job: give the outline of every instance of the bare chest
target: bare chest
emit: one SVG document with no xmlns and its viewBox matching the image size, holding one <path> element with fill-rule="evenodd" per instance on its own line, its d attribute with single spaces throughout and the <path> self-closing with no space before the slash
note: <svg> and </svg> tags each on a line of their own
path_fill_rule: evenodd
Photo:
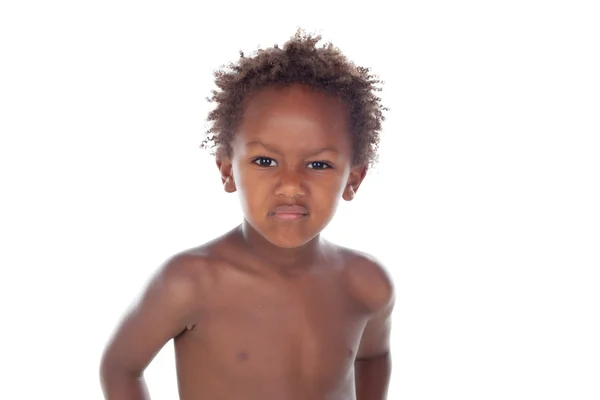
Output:
<svg viewBox="0 0 600 400">
<path fill-rule="evenodd" d="M 205 364 L 210 364 L 211 373 L 239 382 L 244 380 L 278 382 L 285 382 L 292 386 L 309 382 L 313 385 L 327 387 L 348 379 L 353 371 L 354 360 L 365 322 L 363 317 L 356 313 L 343 290 L 333 282 L 318 282 L 297 288 L 293 287 L 272 289 L 263 287 L 243 286 L 223 288 L 221 294 L 215 297 L 197 325 L 180 340 L 178 357 L 188 358 L 187 363 L 193 362 L 192 357 Z"/>
</svg>

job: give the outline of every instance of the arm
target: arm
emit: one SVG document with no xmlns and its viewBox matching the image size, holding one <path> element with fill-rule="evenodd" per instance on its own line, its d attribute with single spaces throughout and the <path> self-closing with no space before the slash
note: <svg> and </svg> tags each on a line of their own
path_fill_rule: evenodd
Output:
<svg viewBox="0 0 600 400">
<path fill-rule="evenodd" d="M 147 400 L 149 396 L 143 377 L 143 372 L 155 356 L 168 341 L 186 329 L 186 325 L 193 323 L 193 312 L 197 306 L 197 274 L 193 274 L 194 263 L 186 256 L 175 257 L 165 264 L 150 283 L 141 299 L 120 325 L 108 344 L 102 358 L 100 370 L 102 387 L 106 400 Z"/>
<path fill-rule="evenodd" d="M 391 372 L 390 342 L 391 320 L 391 315 L 393 308 L 393 297 L 388 304 L 368 322 L 362 337 L 358 355 L 355 364 L 355 377 L 357 396 L 357 400 L 386 400 L 387 394 Z"/>
<path fill-rule="evenodd" d="M 363 260 L 356 268 L 355 282 L 360 282 L 360 290 L 361 296 L 370 311 L 370 315 L 362 335 L 355 363 L 355 377 L 357 400 L 386 400 L 391 373 L 390 339 L 391 327 L 391 319 L 395 301 L 395 292 L 393 282 L 383 266 L 371 257 L 368 261 Z"/>
</svg>

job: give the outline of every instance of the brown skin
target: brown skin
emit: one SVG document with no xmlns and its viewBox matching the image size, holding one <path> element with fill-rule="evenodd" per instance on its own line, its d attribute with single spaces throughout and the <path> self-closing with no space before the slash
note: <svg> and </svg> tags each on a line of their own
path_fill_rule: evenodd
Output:
<svg viewBox="0 0 600 400">
<path fill-rule="evenodd" d="M 107 399 L 148 399 L 142 373 L 157 353 L 170 339 L 174 339 L 180 396 L 182 400 L 205 399 L 340 399 L 377 400 L 386 398 L 390 374 L 390 322 L 394 301 L 393 285 L 383 267 L 369 256 L 325 242 L 319 234 L 332 218 L 340 198 L 351 200 L 365 176 L 366 167 L 352 165 L 351 138 L 348 132 L 346 107 L 334 97 L 296 85 L 281 89 L 263 89 L 249 100 L 233 145 L 232 157 L 220 155 L 217 160 L 226 192 L 239 192 L 245 217 L 241 226 L 207 244 L 176 255 L 161 268 L 134 309 L 121 324 L 105 351 L 101 368 L 103 390 Z M 307 212 L 290 221 L 273 212 L 279 205 L 303 206 Z"/>
</svg>

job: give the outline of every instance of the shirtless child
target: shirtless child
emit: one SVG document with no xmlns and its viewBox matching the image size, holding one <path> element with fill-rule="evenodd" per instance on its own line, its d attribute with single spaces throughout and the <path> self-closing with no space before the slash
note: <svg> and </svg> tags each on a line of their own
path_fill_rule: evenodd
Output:
<svg viewBox="0 0 600 400">
<path fill-rule="evenodd" d="M 376 155 L 383 110 L 377 95 L 379 81 L 366 69 L 354 66 L 333 46 L 316 46 L 320 38 L 299 32 L 281 48 L 276 46 L 240 60 L 215 74 L 218 90 L 212 94 L 216 106 L 207 119 L 213 124 L 204 144 L 214 144 L 217 165 L 226 192 L 238 192 L 245 217 L 241 225 L 211 242 L 175 255 L 163 264 L 134 309 L 124 319 L 106 348 L 101 364 L 102 387 L 107 400 L 149 399 L 143 375 L 145 369 L 167 341 L 174 339 L 179 392 L 181 400 L 220 399 L 297 400 L 372 400 L 385 399 L 390 377 L 390 320 L 395 297 L 392 282 L 382 266 L 368 255 L 332 244 L 319 236 L 332 218 L 340 199 L 352 200 Z"/>
</svg>

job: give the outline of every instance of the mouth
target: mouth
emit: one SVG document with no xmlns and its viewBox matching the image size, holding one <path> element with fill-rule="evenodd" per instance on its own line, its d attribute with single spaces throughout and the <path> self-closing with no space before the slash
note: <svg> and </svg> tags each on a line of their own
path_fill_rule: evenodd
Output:
<svg viewBox="0 0 600 400">
<path fill-rule="evenodd" d="M 296 205 L 283 205 L 277 207 L 270 212 L 269 211 L 269 216 L 273 216 L 273 217 L 284 220 L 298 220 L 307 217 L 309 214 L 308 210 L 304 207 Z"/>
</svg>

